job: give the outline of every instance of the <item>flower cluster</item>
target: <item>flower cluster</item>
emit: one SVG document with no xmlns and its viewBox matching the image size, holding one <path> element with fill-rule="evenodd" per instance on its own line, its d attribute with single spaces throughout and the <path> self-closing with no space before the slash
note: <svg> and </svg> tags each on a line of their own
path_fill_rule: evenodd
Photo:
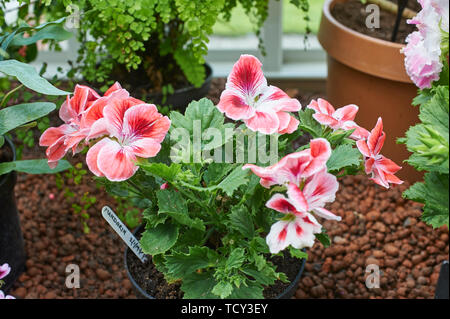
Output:
<svg viewBox="0 0 450 319">
<path fill-rule="evenodd" d="M 58 127 L 51 127 L 44 132 L 40 139 L 40 146 L 48 146 L 46 153 L 50 167 L 55 167 L 60 159 L 70 150 L 75 154 L 94 141 L 87 154 L 87 164 L 90 170 L 97 176 L 104 176 L 112 181 L 122 181 L 131 178 L 139 167 L 135 164 L 139 158 L 147 158 L 156 156 L 170 127 L 170 120 L 159 113 L 155 105 L 146 103 L 132 97 L 117 82 L 101 96 L 89 87 L 77 85 L 72 98 L 67 97 L 59 112 L 60 117 L 65 123 Z"/>
<path fill-rule="evenodd" d="M 401 184 L 404 182 L 394 175 L 402 168 L 396 164 L 391 160 L 380 154 L 381 149 L 384 143 L 386 136 L 383 127 L 382 119 L 380 117 L 375 127 L 371 132 L 357 125 L 354 121 L 356 114 L 358 110 L 358 106 L 352 104 L 342 107 L 337 110 L 327 101 L 319 98 L 317 101 L 314 100 L 306 107 L 315 110 L 314 118 L 321 124 L 336 130 L 340 129 L 346 131 L 354 130 L 349 137 L 356 141 L 357 146 L 361 153 L 365 158 L 365 172 L 372 175 L 371 179 L 377 184 L 389 189 L 389 184 Z"/>
<path fill-rule="evenodd" d="M 1 282 L 1 280 L 7 276 L 10 272 L 11 270 L 10 266 L 6 263 L 2 265 L 0 265 L 0 284 Z M 14 297 L 9 295 L 5 295 L 3 291 L 1 289 L 0 291 L 0 299 L 15 299 Z M 1 285 L 0 286 L 1 288 Z"/>
<path fill-rule="evenodd" d="M 325 219 L 340 220 L 340 218 L 324 208 L 325 204 L 334 201 L 338 187 L 338 183 L 334 175 L 327 173 L 326 164 L 331 154 L 330 144 L 327 140 L 318 138 L 311 141 L 309 149 L 287 155 L 276 164 L 265 168 L 250 164 L 244 165 L 243 169 L 250 168 L 254 174 L 261 178 L 260 182 L 262 186 L 267 187 L 274 185 L 286 186 L 288 198 L 281 194 L 276 194 L 265 204 L 268 207 L 286 215 L 281 220 L 273 224 L 266 240 L 272 254 L 277 253 L 290 245 L 298 249 L 314 245 L 315 234 L 321 233 L 322 228 L 311 212 Z"/>
<path fill-rule="evenodd" d="M 415 18 L 408 20 L 408 24 L 415 24 L 418 30 L 410 34 L 406 39 L 407 45 L 402 51 L 405 55 L 405 63 L 406 71 L 413 81 L 420 89 L 431 88 L 431 83 L 439 79 L 439 76 L 443 68 L 441 44 L 445 36 L 448 42 L 449 24 L 449 2 L 446 0 L 419 0 L 422 9 Z"/>
</svg>

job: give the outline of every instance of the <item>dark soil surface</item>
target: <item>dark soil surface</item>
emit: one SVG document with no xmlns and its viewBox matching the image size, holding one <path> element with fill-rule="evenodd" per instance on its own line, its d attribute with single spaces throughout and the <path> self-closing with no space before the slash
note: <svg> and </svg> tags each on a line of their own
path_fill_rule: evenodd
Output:
<svg viewBox="0 0 450 319">
<path fill-rule="evenodd" d="M 344 3 L 338 3 L 332 8 L 331 12 L 334 18 L 344 25 L 356 31 L 372 37 L 388 41 L 391 41 L 392 33 L 393 32 L 396 19 L 396 15 L 386 11 L 380 10 L 380 28 L 368 28 L 366 25 L 366 18 L 373 11 L 366 12 L 366 7 L 370 3 L 364 4 L 359 0 L 351 0 Z M 398 43 L 404 43 L 407 36 L 417 28 L 413 25 L 406 24 L 407 19 L 402 18 L 400 23 L 396 41 Z M 407 7 L 417 12 L 421 8 L 415 0 L 410 0 Z"/>
<path fill-rule="evenodd" d="M 401 193 L 408 185 L 403 185 L 386 190 L 374 184 L 366 176 L 341 179 L 336 201 L 329 208 L 344 219 L 340 222 L 323 222 L 334 244 L 326 249 L 318 242 L 308 251 L 309 257 L 295 298 L 433 298 L 441 262 L 448 259 L 449 231 L 445 228 L 434 230 L 420 221 L 421 205 L 401 198 Z M 101 216 L 101 208 L 105 205 L 116 207 L 115 201 L 103 189 L 98 188 L 90 173 L 83 177 L 80 184 L 70 182 L 65 185 L 73 193 L 73 197 L 65 197 L 64 192 L 57 188 L 57 177 L 53 175 L 41 176 L 18 174 L 18 182 L 15 190 L 28 257 L 26 271 L 19 279 L 10 294 L 20 298 L 135 298 L 135 293 L 125 271 L 123 263 L 124 244 Z M 75 212 L 75 204 L 82 205 L 82 196 L 87 193 L 96 198 L 96 203 L 85 210 L 91 217 L 86 221 L 91 233 L 85 234 L 83 230 L 83 218 Z M 379 264 L 380 276 L 380 288 L 366 288 L 366 266 L 370 264 Z M 67 266 L 73 264 L 80 267 L 80 288 L 67 288 L 66 279 L 70 272 L 66 272 Z M 304 105 L 319 92 L 303 92 L 294 89 L 286 91 L 293 96 L 299 97 Z M 221 79 L 214 81 L 209 97 L 216 103 L 225 81 Z M 44 158 L 45 148 L 36 147 L 32 149 L 24 149 L 24 158 Z M 52 125 L 60 125 L 55 116 L 51 118 Z M 82 156 L 77 156 L 70 161 L 83 162 Z"/>
</svg>

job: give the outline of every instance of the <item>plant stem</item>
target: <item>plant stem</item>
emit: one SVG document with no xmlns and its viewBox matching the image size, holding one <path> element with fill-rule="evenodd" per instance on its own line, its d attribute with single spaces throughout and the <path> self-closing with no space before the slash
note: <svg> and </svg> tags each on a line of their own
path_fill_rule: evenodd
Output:
<svg viewBox="0 0 450 319">
<path fill-rule="evenodd" d="M 23 87 L 23 84 L 20 84 L 20 85 L 8 92 L 3 98 L 0 104 L 0 108 L 3 108 L 5 106 L 9 99 L 11 95 Z"/>
</svg>

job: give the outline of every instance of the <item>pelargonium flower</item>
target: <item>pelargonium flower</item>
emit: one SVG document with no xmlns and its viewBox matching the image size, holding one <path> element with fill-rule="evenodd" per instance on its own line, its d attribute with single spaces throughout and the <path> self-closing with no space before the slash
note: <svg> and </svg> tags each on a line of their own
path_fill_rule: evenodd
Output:
<svg viewBox="0 0 450 319">
<path fill-rule="evenodd" d="M 10 268 L 9 264 L 6 263 L 0 266 L 0 280 L 4 278 L 10 273 L 11 269 L 11 266 Z"/>
<path fill-rule="evenodd" d="M 289 183 L 293 183 L 299 185 L 303 179 L 307 178 L 318 172 L 324 168 L 331 154 L 331 148 L 329 143 L 326 139 L 319 138 L 311 140 L 309 149 L 302 150 L 302 151 L 290 154 L 284 157 L 277 163 L 268 167 L 261 167 L 251 164 L 247 164 L 243 166 L 243 169 L 251 169 L 253 173 L 261 178 L 260 183 L 262 186 L 268 188 L 273 185 L 286 185 Z"/>
<path fill-rule="evenodd" d="M 441 54 L 442 30 L 448 34 L 449 30 L 449 4 L 447 0 L 418 0 L 423 9 L 413 19 L 406 21 L 410 24 L 415 24 L 419 30 L 411 33 L 406 40 L 407 46 L 401 50 L 405 57 L 405 67 L 408 74 L 412 80 L 420 89 L 431 88 L 432 82 L 438 80 L 443 67 L 441 60 Z"/>
<path fill-rule="evenodd" d="M 299 101 L 291 98 L 284 92 L 280 89 L 274 86 L 268 86 L 261 68 L 262 64 L 256 57 L 249 55 L 242 55 L 239 60 L 233 67 L 232 71 L 228 77 L 225 90 L 223 91 L 217 108 L 228 117 L 234 120 L 243 120 L 249 129 L 266 134 L 281 133 L 279 134 L 291 133 L 298 128 L 299 121 L 287 112 L 296 112 L 301 109 L 301 105 Z"/>
<path fill-rule="evenodd" d="M 5 299 L 16 299 L 16 298 L 10 295 L 5 295 L 3 291 L 1 289 L 0 292 L 0 300 Z"/>
<path fill-rule="evenodd" d="M 290 245 L 295 248 L 300 249 L 306 247 L 312 247 L 315 239 L 315 234 L 321 233 L 322 227 L 312 215 L 303 211 L 304 207 L 280 194 L 275 194 L 266 204 L 267 207 L 282 213 L 286 215 L 282 219 L 272 225 L 269 233 L 266 238 L 266 241 L 269 247 L 271 253 L 275 254 L 286 248 Z"/>
<path fill-rule="evenodd" d="M 370 133 L 367 139 L 358 140 L 356 144 L 359 150 L 365 158 L 365 170 L 367 174 L 372 174 L 372 180 L 376 183 L 388 189 L 390 183 L 397 184 L 402 184 L 403 182 L 397 177 L 393 175 L 401 169 L 396 163 L 380 154 L 381 149 L 384 143 L 386 135 L 383 131 L 383 124 L 380 116 L 375 127 Z"/>
<path fill-rule="evenodd" d="M 120 87 L 117 82 L 105 93 L 104 97 L 100 97 L 95 91 L 86 86 L 76 85 L 72 99 L 68 97 L 62 105 L 59 112 L 59 116 L 65 123 L 58 127 L 50 127 L 40 136 L 39 146 L 47 146 L 46 154 L 48 159 L 49 166 L 53 168 L 57 166 L 59 160 L 63 158 L 67 152 L 71 149 L 74 154 L 80 151 L 79 145 L 81 141 L 90 135 L 96 136 L 104 132 L 102 127 L 93 125 L 95 121 L 102 117 L 101 112 L 109 99 L 113 98 L 115 94 L 120 95 L 123 97 L 128 96 L 128 92 Z M 95 134 L 91 134 L 91 129 L 92 125 L 95 129 Z"/>
<path fill-rule="evenodd" d="M 334 130 L 341 129 L 347 131 L 353 129 L 355 129 L 350 137 L 356 140 L 367 137 L 368 131 L 363 128 L 358 126 L 354 121 L 356 114 L 358 111 L 358 106 L 351 104 L 340 108 L 336 110 L 334 108 L 329 102 L 323 99 L 319 98 L 318 100 L 312 100 L 307 107 L 314 110 L 316 114 L 313 114 L 314 119 L 320 123 L 320 124 L 328 126 Z"/>
<path fill-rule="evenodd" d="M 138 158 L 147 158 L 156 156 L 161 148 L 161 144 L 165 137 L 170 127 L 170 122 L 169 118 L 158 113 L 156 106 L 151 104 L 147 104 L 139 100 L 133 98 L 121 99 L 116 98 L 111 100 L 103 110 L 104 117 L 106 121 L 105 125 L 110 137 L 106 137 L 101 140 L 91 147 L 87 154 L 86 161 L 89 168 L 96 176 L 104 176 L 112 181 L 122 181 L 128 179 L 134 175 L 138 168 L 136 164 Z"/>
</svg>

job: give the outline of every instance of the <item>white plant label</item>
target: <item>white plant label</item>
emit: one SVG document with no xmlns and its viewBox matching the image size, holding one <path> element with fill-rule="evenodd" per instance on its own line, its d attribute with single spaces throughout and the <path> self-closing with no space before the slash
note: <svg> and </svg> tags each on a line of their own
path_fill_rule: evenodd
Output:
<svg viewBox="0 0 450 319">
<path fill-rule="evenodd" d="M 122 222 L 110 207 L 104 206 L 102 209 L 102 215 L 104 218 L 111 226 L 138 258 L 144 263 L 147 261 L 147 257 L 142 250 L 139 242 L 136 238 L 128 229 Z"/>
</svg>

